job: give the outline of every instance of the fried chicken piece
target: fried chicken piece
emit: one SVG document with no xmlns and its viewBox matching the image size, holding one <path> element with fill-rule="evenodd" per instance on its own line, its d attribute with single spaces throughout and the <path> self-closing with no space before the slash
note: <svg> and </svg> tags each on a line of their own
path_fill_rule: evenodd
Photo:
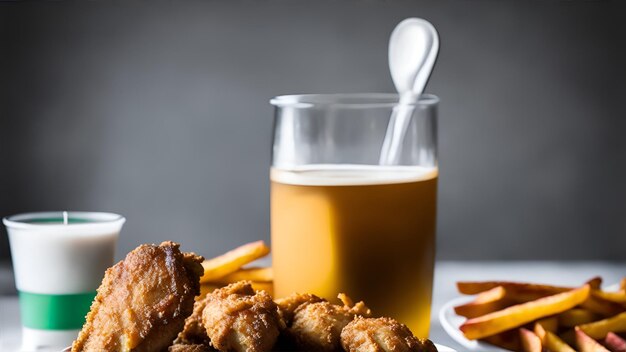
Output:
<svg viewBox="0 0 626 352">
<path fill-rule="evenodd" d="M 262 290 L 255 292 L 249 281 L 240 281 L 214 291 L 206 296 L 206 305 L 202 313 L 202 322 L 213 347 L 221 351 L 236 351 L 259 352 L 271 350 L 277 340 L 280 330 L 284 329 L 284 324 L 278 312 L 278 308 L 268 293 Z"/>
<path fill-rule="evenodd" d="M 200 344 L 209 345 L 210 341 L 205 328 L 202 322 L 202 314 L 208 301 L 205 295 L 205 298 L 196 301 L 194 305 L 192 314 L 186 319 L 182 330 L 175 341 L 178 344 Z"/>
<path fill-rule="evenodd" d="M 418 338 L 421 344 L 422 344 L 422 348 L 421 351 L 424 352 L 438 352 L 438 350 L 434 343 L 429 339 L 419 338 Z"/>
<path fill-rule="evenodd" d="M 340 341 L 340 335 L 343 328 L 354 319 L 355 315 L 370 316 L 372 311 L 362 302 L 358 302 L 355 306 L 352 302 L 345 294 L 339 294 L 339 298 L 344 302 L 343 306 L 333 304 L 327 301 L 323 301 L 319 302 L 300 305 L 295 311 L 292 324 L 288 329 L 288 333 L 292 336 L 299 348 L 308 350 L 321 351 L 335 351 L 341 348 Z"/>
<path fill-rule="evenodd" d="M 216 351 L 214 349 L 203 344 L 174 344 L 168 348 L 168 352 L 212 352 Z"/>
<path fill-rule="evenodd" d="M 284 321 L 287 326 L 290 326 L 296 309 L 304 304 L 315 303 L 324 301 L 324 299 L 312 294 L 306 293 L 304 294 L 294 293 L 291 295 L 280 299 L 276 299 L 275 302 L 279 308 L 279 312 Z"/>
<path fill-rule="evenodd" d="M 126 352 L 159 351 L 167 349 L 183 326 L 185 319 L 193 310 L 194 298 L 199 292 L 199 278 L 203 272 L 201 264 L 203 258 L 192 253 L 181 253 L 178 244 L 167 241 L 158 245 L 141 245 L 128 254 L 125 259 L 107 270 L 82 330 L 72 346 L 71 352 L 88 351 L 122 351 Z"/>
<path fill-rule="evenodd" d="M 379 318 L 370 318 L 356 317 L 354 320 L 344 327 L 341 333 L 341 344 L 344 350 L 348 352 L 436 352 L 437 350 L 433 343 L 427 339 L 419 339 L 415 337 L 406 325 L 400 323 L 393 319 L 385 317 Z"/>
</svg>

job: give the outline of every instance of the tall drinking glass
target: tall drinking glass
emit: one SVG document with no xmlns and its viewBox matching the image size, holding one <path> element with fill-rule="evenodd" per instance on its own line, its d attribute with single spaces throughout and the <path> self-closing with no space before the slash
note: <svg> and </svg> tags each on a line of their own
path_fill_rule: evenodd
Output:
<svg viewBox="0 0 626 352">
<path fill-rule="evenodd" d="M 271 181 L 271 231 L 276 297 L 283 297 L 295 292 L 310 292 L 333 301 L 341 291 L 355 300 L 364 300 L 376 316 L 390 316 L 409 326 L 417 337 L 428 337 L 435 248 L 437 183 L 438 175 L 436 144 L 438 97 L 424 94 L 411 106 L 397 107 L 398 96 L 394 94 L 338 94 L 334 95 L 298 95 L 280 96 L 271 100 L 275 110 Z M 410 117 L 404 127 L 396 131 L 397 153 L 393 163 L 381 165 L 381 153 L 390 129 L 394 124 L 390 117 L 398 108 L 408 109 Z"/>
</svg>

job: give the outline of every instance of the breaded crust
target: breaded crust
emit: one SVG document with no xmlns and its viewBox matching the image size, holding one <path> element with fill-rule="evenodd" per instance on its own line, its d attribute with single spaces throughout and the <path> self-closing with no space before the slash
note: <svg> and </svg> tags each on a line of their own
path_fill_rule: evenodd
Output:
<svg viewBox="0 0 626 352">
<path fill-rule="evenodd" d="M 213 291 L 206 296 L 206 304 L 202 313 L 202 322 L 213 347 L 221 351 L 261 352 L 270 351 L 276 342 L 280 331 L 284 328 L 284 324 L 278 312 L 278 308 L 268 293 L 264 291 L 255 292 L 249 281 L 241 281 Z"/>
<path fill-rule="evenodd" d="M 362 301 L 355 304 L 344 294 L 340 294 L 339 298 L 344 302 L 343 306 L 333 304 L 327 301 L 302 304 L 295 309 L 292 324 L 287 331 L 300 349 L 311 351 L 335 351 L 341 349 L 340 336 L 342 329 L 357 315 L 369 316 L 371 312 Z"/>
<path fill-rule="evenodd" d="M 179 249 L 179 244 L 167 241 L 158 245 L 141 245 L 129 253 L 126 258 L 107 270 L 82 330 L 72 346 L 72 352 L 87 351 L 139 351 L 159 351 L 167 349 L 183 326 L 186 317 L 192 313 L 195 295 L 199 294 L 199 278 L 203 272 L 201 264 L 203 258 L 192 253 L 182 253 Z"/>
<path fill-rule="evenodd" d="M 279 312 L 285 323 L 289 326 L 291 325 L 296 309 L 305 304 L 321 302 L 325 300 L 315 295 L 307 293 L 303 294 L 297 293 L 293 293 L 292 295 L 282 298 L 274 300 L 279 309 Z"/>
<path fill-rule="evenodd" d="M 421 340 L 415 337 L 406 325 L 400 323 L 393 319 L 385 317 L 379 318 L 369 318 L 357 317 L 351 322 L 345 326 L 341 333 L 341 344 L 344 350 L 348 352 L 426 352 L 437 351 L 434 345 L 428 340 Z"/>
<path fill-rule="evenodd" d="M 202 322 L 202 313 L 208 301 L 205 297 L 196 301 L 194 305 L 192 314 L 186 319 L 182 330 L 175 341 L 178 344 L 203 344 L 208 346 L 211 344 L 205 328 Z"/>
<path fill-rule="evenodd" d="M 216 350 L 206 345 L 202 344 L 174 344 L 168 348 L 168 352 L 215 352 Z"/>
</svg>

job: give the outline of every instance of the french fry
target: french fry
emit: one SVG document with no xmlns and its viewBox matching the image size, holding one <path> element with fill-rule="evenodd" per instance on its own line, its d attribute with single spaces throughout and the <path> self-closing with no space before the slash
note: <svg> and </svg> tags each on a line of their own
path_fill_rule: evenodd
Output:
<svg viewBox="0 0 626 352">
<path fill-rule="evenodd" d="M 559 293 L 566 292 L 575 289 L 575 287 L 567 287 L 536 284 L 517 284 L 513 283 L 508 286 L 505 286 L 506 290 L 506 298 L 521 303 L 527 302 Z M 599 288 L 602 282 L 601 277 L 594 277 L 586 282 L 593 290 L 593 287 Z M 595 306 L 601 306 L 596 309 L 608 311 L 608 308 L 600 304 L 601 302 L 597 302 Z"/>
<path fill-rule="evenodd" d="M 551 331 L 546 330 L 540 323 L 536 323 L 534 329 L 535 334 L 539 337 L 541 341 L 543 346 L 548 350 L 552 352 L 577 352 L 567 344 Z"/>
<path fill-rule="evenodd" d="M 519 329 L 520 338 L 522 349 L 522 351 L 527 352 L 542 352 L 542 344 L 540 338 L 533 332 L 524 328 Z"/>
<path fill-rule="evenodd" d="M 239 281 L 245 280 L 257 282 L 273 282 L 273 271 L 271 267 L 254 267 L 248 268 L 240 269 L 232 273 L 222 277 L 216 280 L 217 282 L 222 283 L 233 283 Z"/>
<path fill-rule="evenodd" d="M 591 289 L 594 290 L 599 290 L 601 287 L 602 282 L 602 278 L 599 276 L 595 276 L 597 277 L 594 277 L 588 281 L 587 280 L 587 284 L 589 284 Z"/>
<path fill-rule="evenodd" d="M 521 345 L 520 336 L 517 330 L 513 329 L 508 331 L 489 336 L 482 339 L 481 340 L 488 343 L 502 348 L 507 350 L 514 351 L 518 351 L 521 349 Z"/>
<path fill-rule="evenodd" d="M 626 306 L 620 303 L 620 294 L 615 295 L 612 293 L 601 291 L 600 286 L 602 281 L 598 276 L 589 281 L 592 288 L 592 293 L 586 302 L 582 302 L 581 307 L 605 317 L 610 317 L 618 314 L 626 310 Z M 624 295 L 625 299 L 626 295 Z"/>
<path fill-rule="evenodd" d="M 556 316 L 552 316 L 546 318 L 540 319 L 536 321 L 536 324 L 539 324 L 544 330 L 552 332 L 556 332 L 558 328 L 558 320 Z"/>
<path fill-rule="evenodd" d="M 592 290 L 592 295 L 599 298 L 616 303 L 617 303 L 621 304 L 626 303 L 626 292 L 622 291 L 615 292 L 611 292 L 598 290 Z"/>
<path fill-rule="evenodd" d="M 604 341 L 604 345 L 612 352 L 626 352 L 626 342 L 623 338 L 616 334 L 612 332 L 609 332 L 605 338 Z"/>
<path fill-rule="evenodd" d="M 495 300 L 500 299 L 504 297 L 506 293 L 505 289 L 501 286 L 499 286 L 479 294 L 478 295 L 473 302 L 478 303 L 482 303 L 489 302 Z"/>
<path fill-rule="evenodd" d="M 519 303 L 525 302 L 575 289 L 575 287 L 569 287 L 539 284 L 503 281 L 487 281 L 483 282 L 457 282 L 457 287 L 460 293 L 465 294 L 478 294 L 499 286 L 505 289 L 507 297 Z M 595 277 L 585 282 L 593 289 L 598 289 L 602 282 L 601 277 Z"/>
<path fill-rule="evenodd" d="M 609 332 L 626 332 L 626 312 L 610 318 L 581 325 L 576 328 L 582 331 L 586 334 L 595 339 L 604 339 Z"/>
<path fill-rule="evenodd" d="M 459 315 L 469 319 L 474 318 L 488 314 L 497 311 L 504 309 L 512 304 L 510 301 L 505 299 L 501 299 L 495 301 L 482 303 L 478 304 L 474 303 L 470 303 L 462 306 L 455 307 L 455 312 Z"/>
<path fill-rule="evenodd" d="M 593 339 L 601 340 L 612 350 L 622 351 L 622 347 L 626 348 L 626 341 L 612 332 L 626 332 L 626 276 L 621 280 L 619 292 L 601 291 L 602 277 L 593 277 L 583 286 L 576 289 L 571 287 L 504 281 L 458 282 L 457 287 L 460 293 L 478 295 L 473 301 L 454 308 L 457 314 L 469 318 L 460 328 L 467 339 L 479 339 L 501 347 L 513 350 L 537 350 L 536 336 L 540 340 L 542 349 L 552 352 L 574 352 L 571 346 L 578 345 L 583 352 L 592 351 L 606 351 L 605 347 Z M 534 322 L 534 331 L 529 330 L 526 324 Z M 510 332 L 516 332 L 512 339 Z"/>
<path fill-rule="evenodd" d="M 470 319 L 460 326 L 460 329 L 466 337 L 471 340 L 483 338 L 504 331 L 529 323 L 537 319 L 560 313 L 573 307 L 583 302 L 589 295 L 590 288 L 589 285 L 585 285 L 580 288 L 546 297 L 533 301 L 513 306 L 479 317 Z"/>
<path fill-rule="evenodd" d="M 573 308 L 562 313 L 557 316 L 558 321 L 558 325 L 566 327 L 573 327 L 598 320 L 598 315 L 588 310 L 580 308 Z"/>
<path fill-rule="evenodd" d="M 545 345 L 548 350 L 554 352 L 576 352 L 572 347 L 560 338 L 554 333 L 548 331 L 546 334 L 546 340 Z"/>
<path fill-rule="evenodd" d="M 479 294 L 474 301 L 453 308 L 457 314 L 468 318 L 472 318 L 480 316 L 499 310 L 503 309 L 512 304 L 510 300 L 505 298 L 506 292 L 504 288 L 499 286 Z"/>
<path fill-rule="evenodd" d="M 204 270 L 204 274 L 200 279 L 200 283 L 214 282 L 219 279 L 238 270 L 244 265 L 268 254 L 270 250 L 263 241 L 256 241 L 241 246 L 217 257 L 207 260 L 202 263 Z"/>
<path fill-rule="evenodd" d="M 547 332 L 543 326 L 537 322 L 534 324 L 534 328 L 533 330 L 536 335 L 543 341 L 545 338 Z"/>
<path fill-rule="evenodd" d="M 586 334 L 580 329 L 577 326 L 575 329 L 576 339 L 576 343 L 580 351 L 581 352 L 611 352 L 591 337 Z"/>
<path fill-rule="evenodd" d="M 506 289 L 508 298 L 518 303 L 523 303 L 535 300 L 552 295 L 569 291 L 575 288 L 569 288 L 556 286 L 542 285 L 513 285 Z"/>
<path fill-rule="evenodd" d="M 621 305 L 604 299 L 596 296 L 590 295 L 586 301 L 581 304 L 581 307 L 598 314 L 604 317 L 610 317 L 618 314 L 624 311 L 625 307 Z"/>
<path fill-rule="evenodd" d="M 499 286 L 503 287 L 504 289 L 508 291 L 521 293 L 528 292 L 540 294 L 551 295 L 571 290 L 573 288 L 548 285 L 502 281 L 487 281 L 483 282 L 457 282 L 457 288 L 460 293 L 474 295 L 492 289 Z"/>
</svg>

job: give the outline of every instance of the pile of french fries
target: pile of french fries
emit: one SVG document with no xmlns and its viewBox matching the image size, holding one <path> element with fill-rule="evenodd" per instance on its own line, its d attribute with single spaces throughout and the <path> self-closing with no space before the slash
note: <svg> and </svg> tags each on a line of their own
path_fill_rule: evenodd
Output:
<svg viewBox="0 0 626 352">
<path fill-rule="evenodd" d="M 200 279 L 201 287 L 201 294 L 197 297 L 202 298 L 208 293 L 217 288 L 222 287 L 231 283 L 243 280 L 248 280 L 252 282 L 252 287 L 256 290 L 264 290 L 273 295 L 273 273 L 271 267 L 244 267 L 248 264 L 269 254 L 271 249 L 262 241 L 248 243 L 243 245 L 214 258 L 206 260 L 202 263 L 204 274 Z"/>
<path fill-rule="evenodd" d="M 455 307 L 455 313 L 468 319 L 459 328 L 469 340 L 480 340 L 512 351 L 547 352 L 612 352 L 619 351 L 626 352 L 626 340 L 620 334 L 626 333 L 626 278 L 622 279 L 619 291 L 605 291 L 601 289 L 602 279 L 597 277 L 588 281 L 580 287 L 565 287 L 539 284 L 495 281 L 485 282 L 457 282 L 459 293 L 477 296 L 471 302 Z"/>
</svg>

